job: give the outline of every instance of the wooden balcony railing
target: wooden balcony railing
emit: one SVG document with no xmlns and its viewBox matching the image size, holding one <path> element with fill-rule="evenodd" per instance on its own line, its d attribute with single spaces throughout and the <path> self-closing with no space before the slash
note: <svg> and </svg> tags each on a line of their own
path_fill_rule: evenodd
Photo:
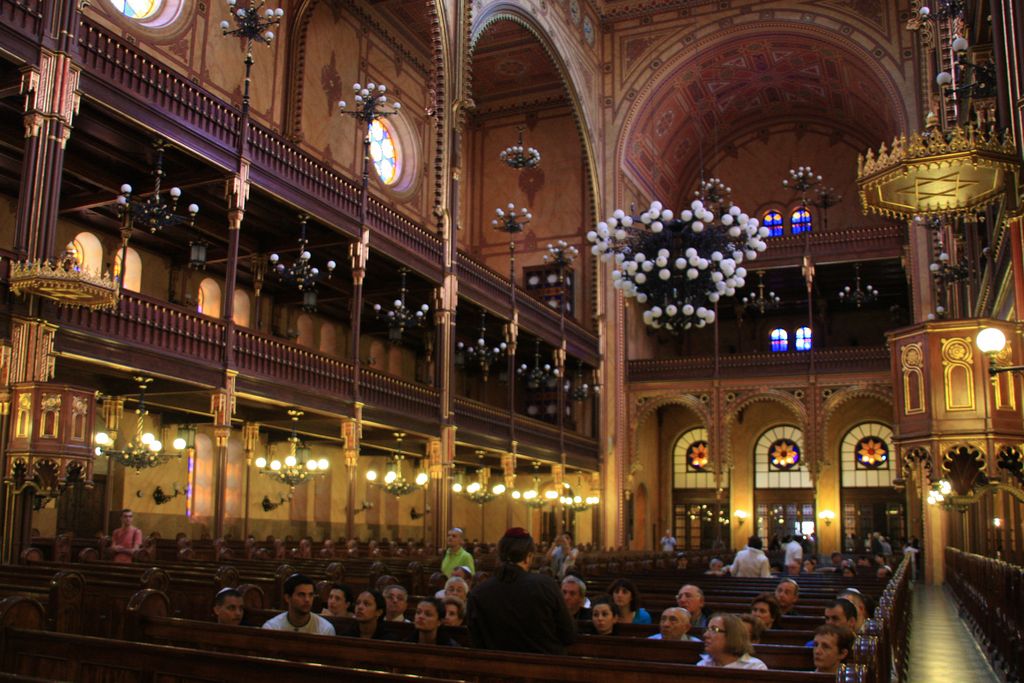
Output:
<svg viewBox="0 0 1024 683">
<path fill-rule="evenodd" d="M 42 23 L 42 12 L 43 0 L 1 0 L 0 5 L 0 24 L 24 35 L 34 37 L 39 35 Z"/>
<path fill-rule="evenodd" d="M 174 356 L 186 357 L 200 362 L 223 363 L 224 322 L 199 315 L 189 309 L 162 302 L 131 292 L 124 292 L 117 308 L 112 311 L 92 311 L 82 308 L 56 308 L 55 318 L 60 326 L 74 328 L 105 338 Z"/>
<path fill-rule="evenodd" d="M 361 371 L 361 385 L 362 397 L 368 406 L 399 413 L 425 420 L 435 420 L 439 418 L 439 393 L 435 388 L 406 381 L 399 378 L 368 368 Z"/>
<path fill-rule="evenodd" d="M 268 378 L 308 390 L 329 393 L 341 399 L 351 396 L 352 368 L 350 364 L 288 342 L 277 340 L 243 330 L 237 330 L 235 336 L 235 358 L 239 372 Z"/>
<path fill-rule="evenodd" d="M 766 376 L 807 373 L 811 356 L 806 352 L 787 352 L 783 353 L 761 353 L 726 355 L 720 356 L 720 373 L 722 377 Z M 714 356 L 697 356 L 684 358 L 630 361 L 628 367 L 628 381 L 634 382 L 671 380 L 704 379 L 712 377 L 714 368 Z M 855 372 L 888 372 L 891 355 L 885 346 L 824 349 L 815 351 L 815 372 L 822 373 Z"/>
<path fill-rule="evenodd" d="M 226 149 L 233 150 L 237 148 L 240 114 L 235 108 L 219 100 L 200 87 L 149 59 L 128 43 L 124 42 L 83 18 L 79 38 L 79 59 L 84 70 L 103 79 L 106 84 L 154 107 L 214 140 Z"/>
</svg>

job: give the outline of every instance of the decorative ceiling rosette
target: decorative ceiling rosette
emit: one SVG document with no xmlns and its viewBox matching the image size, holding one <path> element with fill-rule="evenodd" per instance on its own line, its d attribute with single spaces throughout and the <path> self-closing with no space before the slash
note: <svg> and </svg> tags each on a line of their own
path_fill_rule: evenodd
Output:
<svg viewBox="0 0 1024 683">
<path fill-rule="evenodd" d="M 643 320 L 647 326 L 679 334 L 688 329 L 702 327 L 715 321 L 714 305 L 722 298 L 734 296 L 736 291 L 744 286 L 747 270 L 741 264 L 754 259 L 765 250 L 768 231 L 729 200 L 730 188 L 714 178 L 703 183 L 691 205 L 677 215 L 656 201 L 636 219 L 619 209 L 587 235 L 593 254 L 615 264 L 611 275 L 615 287 L 644 307 Z"/>
</svg>

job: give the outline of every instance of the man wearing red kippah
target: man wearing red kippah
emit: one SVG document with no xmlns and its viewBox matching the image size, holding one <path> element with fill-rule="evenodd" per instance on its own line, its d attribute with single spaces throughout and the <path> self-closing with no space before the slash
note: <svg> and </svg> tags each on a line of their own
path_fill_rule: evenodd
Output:
<svg viewBox="0 0 1024 683">
<path fill-rule="evenodd" d="M 473 646 L 478 648 L 556 654 L 564 654 L 566 645 L 571 644 L 575 637 L 575 625 L 567 609 L 558 584 L 552 577 L 536 574 L 529 571 L 535 548 L 533 540 L 524 529 L 517 527 L 508 530 L 498 544 L 500 565 L 494 575 L 471 592 L 468 599 L 467 619 Z"/>
</svg>

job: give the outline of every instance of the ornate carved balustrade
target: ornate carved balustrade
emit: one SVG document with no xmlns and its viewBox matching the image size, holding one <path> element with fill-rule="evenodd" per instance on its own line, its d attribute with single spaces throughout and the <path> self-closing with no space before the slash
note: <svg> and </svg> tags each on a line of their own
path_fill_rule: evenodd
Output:
<svg viewBox="0 0 1024 683">
<path fill-rule="evenodd" d="M 787 352 L 783 353 L 763 353 L 724 355 L 720 356 L 720 376 L 724 378 L 755 376 L 801 375 L 807 373 L 810 359 L 808 352 Z M 684 358 L 630 361 L 628 367 L 628 380 L 632 382 L 704 379 L 712 378 L 714 366 L 714 356 L 696 356 Z M 863 373 L 889 371 L 889 352 L 885 346 L 823 349 L 815 351 L 815 372 L 824 374 L 850 372 Z"/>
<path fill-rule="evenodd" d="M 439 416 L 439 393 L 435 388 L 409 382 L 393 376 L 371 369 L 364 369 L 361 373 L 361 384 L 362 398 L 372 410 L 384 410 L 435 423 Z"/>
<path fill-rule="evenodd" d="M 130 292 L 124 292 L 116 309 L 109 311 L 93 311 L 82 308 L 66 308 L 53 306 L 52 313 L 47 316 L 65 330 L 77 332 L 76 336 L 89 347 L 98 349 L 105 342 L 110 342 L 122 362 L 126 360 L 126 345 L 140 351 L 185 359 L 202 364 L 221 364 L 223 359 L 224 337 L 224 325 L 221 321 L 199 315 L 187 308 L 173 305 Z M 91 339 L 82 340 L 83 333 Z"/>
<path fill-rule="evenodd" d="M 235 359 L 240 373 L 255 375 L 301 389 L 332 394 L 332 398 L 343 400 L 351 396 L 352 372 L 351 364 L 310 350 L 288 342 L 277 340 L 243 330 L 237 330 L 235 337 Z"/>
<path fill-rule="evenodd" d="M 808 240 L 815 263 L 826 263 L 834 261 L 893 259 L 901 257 L 907 230 L 905 226 L 895 225 L 863 227 L 844 227 L 840 230 L 819 231 L 806 234 L 781 236 L 769 239 L 769 248 L 748 266 L 749 270 L 774 268 L 798 265 Z"/>
</svg>

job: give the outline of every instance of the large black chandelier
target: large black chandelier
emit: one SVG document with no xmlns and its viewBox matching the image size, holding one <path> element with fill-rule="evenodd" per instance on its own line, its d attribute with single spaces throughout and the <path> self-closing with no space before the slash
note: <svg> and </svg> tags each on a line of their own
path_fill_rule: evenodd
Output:
<svg viewBox="0 0 1024 683">
<path fill-rule="evenodd" d="M 306 235 L 306 229 L 309 216 L 302 213 L 299 217 L 300 225 L 300 236 L 298 240 L 298 256 L 294 262 L 287 266 L 281 262 L 279 253 L 271 253 L 269 261 L 279 279 L 285 283 L 294 284 L 303 295 L 302 308 L 309 312 L 315 312 L 317 307 L 317 294 L 316 287 L 321 278 L 321 271 L 316 267 L 312 265 L 312 255 L 308 248 L 309 241 Z M 326 264 L 327 272 L 326 276 L 329 280 L 336 266 L 336 261 L 328 260 Z"/>
<path fill-rule="evenodd" d="M 512 145 L 501 151 L 499 155 L 500 160 L 509 166 L 514 169 L 532 168 L 539 165 L 541 158 L 540 152 L 536 148 L 524 145 L 523 134 L 526 126 L 520 126 L 518 129 L 518 140 L 517 144 Z"/>
<path fill-rule="evenodd" d="M 311 450 L 306 443 L 301 440 L 297 433 L 297 423 L 304 411 L 294 410 L 287 411 L 291 421 L 291 431 L 287 440 L 288 448 L 288 454 L 282 459 L 275 457 L 271 454 L 271 459 L 261 456 L 254 461 L 261 474 L 286 485 L 293 489 L 297 486 L 317 476 L 325 474 L 329 468 L 329 461 L 325 458 L 314 459 Z"/>
<path fill-rule="evenodd" d="M 401 282 L 399 298 L 394 300 L 390 308 L 385 308 L 379 304 L 375 304 L 373 308 L 376 313 L 378 320 L 383 320 L 388 326 L 388 340 L 393 343 L 400 343 L 406 328 L 414 328 L 422 326 L 426 320 L 429 309 L 429 304 L 423 304 L 418 308 L 409 308 L 406 303 L 407 287 L 407 279 L 408 268 L 399 268 Z"/>
<path fill-rule="evenodd" d="M 770 310 L 778 308 L 781 304 L 781 299 L 774 291 L 770 290 L 766 292 L 765 289 L 764 279 L 765 271 L 758 271 L 757 275 L 759 279 L 758 283 L 757 292 L 749 294 L 743 297 L 741 301 L 745 308 L 753 313 L 763 315 Z"/>
<path fill-rule="evenodd" d="M 486 382 L 491 365 L 498 361 L 507 351 L 507 344 L 503 341 L 496 345 L 490 346 L 486 339 L 486 311 L 482 311 L 480 335 L 474 344 L 466 344 L 460 341 L 456 346 L 460 362 L 466 366 L 477 366 Z"/>
<path fill-rule="evenodd" d="M 535 342 L 534 362 L 532 367 L 525 363 L 521 364 L 517 370 L 517 374 L 524 379 L 528 387 L 533 390 L 542 389 L 554 385 L 559 375 L 559 370 L 550 363 L 542 363 L 540 355 L 540 341 L 538 338 Z"/>
<path fill-rule="evenodd" d="M 254 62 L 253 43 L 258 42 L 269 46 L 275 37 L 273 29 L 279 26 L 284 16 L 284 11 L 280 6 L 276 9 L 266 8 L 264 0 L 250 0 L 245 7 L 238 7 L 238 0 L 227 0 L 228 8 L 236 27 L 231 29 L 231 22 L 222 19 L 220 26 L 223 35 L 241 38 L 246 44 L 245 71 L 242 104 L 243 116 L 248 114 L 250 103 L 251 69 Z"/>
<path fill-rule="evenodd" d="M 714 305 L 722 298 L 734 296 L 736 291 L 744 286 L 747 272 L 741 264 L 756 258 L 766 247 L 767 228 L 760 228 L 757 219 L 747 215 L 729 199 L 729 189 L 715 178 L 701 184 L 700 196 L 678 215 L 655 200 L 637 220 L 618 209 L 586 236 L 592 244 L 592 253 L 606 262 L 614 262 L 613 286 L 645 308 L 641 317 L 647 326 L 679 334 L 694 327 L 702 327 L 715 321 Z"/>
<path fill-rule="evenodd" d="M 122 221 L 122 229 L 128 232 L 136 228 L 149 231 L 154 234 L 166 228 L 183 224 L 193 227 L 199 208 L 194 202 L 187 207 L 187 215 L 177 214 L 177 208 L 182 192 L 178 186 L 171 186 L 164 195 L 162 183 L 166 175 L 163 164 L 166 142 L 158 138 L 153 144 L 156 154 L 156 159 L 152 173 L 154 180 L 154 191 L 143 198 L 135 194 L 132 185 L 126 183 L 121 186 L 117 200 L 119 217 Z"/>
<path fill-rule="evenodd" d="M 348 104 L 344 99 L 338 102 L 339 111 L 343 114 L 352 116 L 367 126 L 371 125 L 375 119 L 397 115 L 401 109 L 401 104 L 397 101 L 389 102 L 386 85 L 370 82 L 365 85 L 357 82 L 352 85 L 354 105 L 352 109 L 348 109 Z"/>
<path fill-rule="evenodd" d="M 860 263 L 854 265 L 855 273 L 855 283 L 853 287 L 847 285 L 838 292 L 838 297 L 842 302 L 854 304 L 857 308 L 861 308 L 865 304 L 870 303 L 876 300 L 879 294 L 878 290 L 870 284 L 862 286 L 860 271 Z"/>
<path fill-rule="evenodd" d="M 144 417 L 149 414 L 145 404 L 145 392 L 153 378 L 134 377 L 139 387 L 138 403 L 136 409 L 136 427 L 134 436 L 121 448 L 115 448 L 115 440 L 105 432 L 99 432 L 94 435 L 95 450 L 96 456 L 105 456 L 127 468 L 134 469 L 137 473 L 144 469 L 161 466 L 169 460 L 172 454 L 163 450 L 163 444 L 156 436 L 144 429 Z"/>
<path fill-rule="evenodd" d="M 599 387 L 596 382 L 592 384 L 585 379 L 583 368 L 583 364 L 581 360 L 577 360 L 576 369 L 573 378 L 565 380 L 564 388 L 570 400 L 577 401 L 584 401 L 593 393 L 599 393 Z"/>
</svg>

